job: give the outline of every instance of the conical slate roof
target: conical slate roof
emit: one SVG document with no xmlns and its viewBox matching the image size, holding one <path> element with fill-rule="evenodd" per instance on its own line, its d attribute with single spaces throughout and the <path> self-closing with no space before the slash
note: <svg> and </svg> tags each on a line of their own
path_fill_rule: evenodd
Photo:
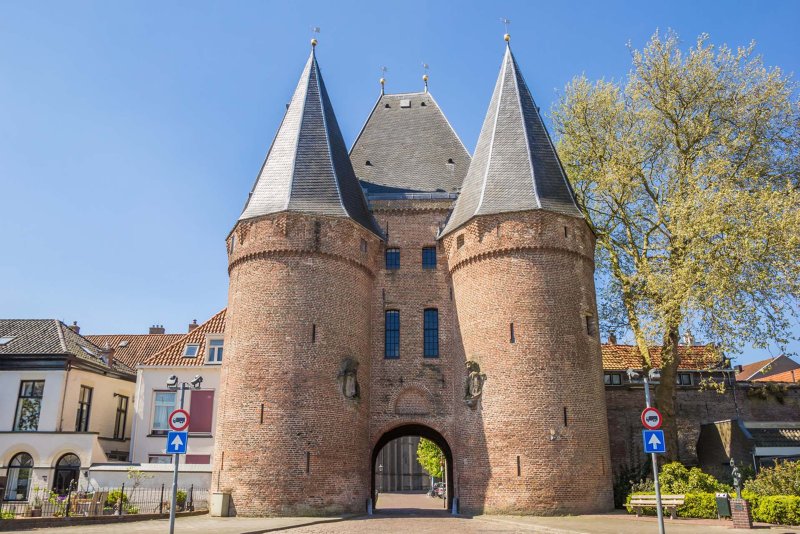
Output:
<svg viewBox="0 0 800 534">
<path fill-rule="evenodd" d="M 287 110 L 239 220 L 285 211 L 290 211 L 337 217 L 348 217 L 378 235 L 382 235 L 368 209 L 362 190 L 351 165 L 343 138 L 337 122 L 312 48 L 311 52 Z"/>
<path fill-rule="evenodd" d="M 538 110 L 509 46 L 507 46 L 501 69 L 470 166 L 454 209 L 442 233 L 444 235 L 458 228 L 475 216 L 501 213 L 542 209 L 577 217 L 582 217 L 565 174 Z"/>
</svg>

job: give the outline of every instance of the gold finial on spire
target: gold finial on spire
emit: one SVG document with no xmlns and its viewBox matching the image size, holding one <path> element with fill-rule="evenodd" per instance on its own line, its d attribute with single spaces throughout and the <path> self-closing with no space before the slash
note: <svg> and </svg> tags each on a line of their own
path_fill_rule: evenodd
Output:
<svg viewBox="0 0 800 534">
<path fill-rule="evenodd" d="M 316 37 L 316 35 L 320 33 L 320 28 L 318 27 L 313 27 L 311 28 L 312 34 L 311 43 L 312 49 L 316 47 L 318 43 L 318 41 Z"/>
<path fill-rule="evenodd" d="M 424 72 L 422 79 L 424 83 L 424 92 L 427 93 L 428 91 L 428 83 L 429 77 L 427 72 L 429 67 L 429 65 L 428 64 L 423 62 L 422 65 Z"/>
<path fill-rule="evenodd" d="M 381 95 L 385 94 L 384 93 L 384 88 L 386 80 L 385 78 L 385 74 L 388 70 L 388 68 L 384 66 L 382 68 L 381 66 L 381 71 L 382 75 L 379 81 L 381 86 Z"/>
<path fill-rule="evenodd" d="M 510 40 L 510 36 L 508 28 L 511 22 L 511 20 L 507 18 L 500 18 L 501 22 L 504 24 L 505 28 L 504 41 L 508 43 Z"/>
</svg>

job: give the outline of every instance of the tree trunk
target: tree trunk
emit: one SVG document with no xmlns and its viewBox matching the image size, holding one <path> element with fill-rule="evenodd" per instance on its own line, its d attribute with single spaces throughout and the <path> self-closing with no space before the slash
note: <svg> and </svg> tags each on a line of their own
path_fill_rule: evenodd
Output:
<svg viewBox="0 0 800 534">
<path fill-rule="evenodd" d="M 663 418 L 662 428 L 664 432 L 666 443 L 666 453 L 664 457 L 665 461 L 674 461 L 678 459 L 678 434 L 676 416 L 676 383 L 678 367 L 680 363 L 680 355 L 678 350 L 679 340 L 679 332 L 677 327 L 670 327 L 664 337 L 661 352 L 661 375 L 660 382 L 655 391 L 655 405 L 662 414 Z"/>
</svg>

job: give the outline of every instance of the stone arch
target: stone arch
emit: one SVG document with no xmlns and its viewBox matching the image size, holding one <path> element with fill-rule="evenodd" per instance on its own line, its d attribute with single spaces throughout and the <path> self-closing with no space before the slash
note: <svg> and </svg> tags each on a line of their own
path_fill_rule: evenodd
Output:
<svg viewBox="0 0 800 534">
<path fill-rule="evenodd" d="M 411 386 L 400 391 L 394 400 L 393 404 L 394 414 L 401 416 L 412 416 L 431 415 L 433 411 L 433 403 L 427 390 L 423 388 Z"/>
<path fill-rule="evenodd" d="M 375 465 L 379 452 L 391 441 L 398 438 L 408 436 L 421 436 L 434 442 L 441 449 L 445 456 L 446 462 L 447 497 L 447 510 L 452 509 L 454 496 L 456 493 L 454 473 L 454 460 L 451 448 L 444 436 L 434 429 L 423 424 L 415 423 L 407 423 L 392 428 L 384 432 L 373 446 L 372 451 L 370 465 L 371 491 L 370 495 L 374 498 L 376 489 L 375 472 Z"/>
</svg>

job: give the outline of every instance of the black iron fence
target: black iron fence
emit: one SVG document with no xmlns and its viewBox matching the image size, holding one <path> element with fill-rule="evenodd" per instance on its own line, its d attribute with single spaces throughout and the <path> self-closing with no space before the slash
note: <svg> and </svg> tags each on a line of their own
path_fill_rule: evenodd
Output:
<svg viewBox="0 0 800 534">
<path fill-rule="evenodd" d="M 47 489 L 35 488 L 31 490 L 27 501 L 0 501 L 0 519 L 13 519 L 29 517 L 67 517 L 113 515 L 154 514 L 168 514 L 171 506 L 171 487 L 163 484 L 159 487 L 127 487 L 123 484 L 119 487 L 84 490 L 71 490 L 62 496 Z M 191 486 L 178 488 L 176 512 L 208 510 L 208 489 Z"/>
</svg>

